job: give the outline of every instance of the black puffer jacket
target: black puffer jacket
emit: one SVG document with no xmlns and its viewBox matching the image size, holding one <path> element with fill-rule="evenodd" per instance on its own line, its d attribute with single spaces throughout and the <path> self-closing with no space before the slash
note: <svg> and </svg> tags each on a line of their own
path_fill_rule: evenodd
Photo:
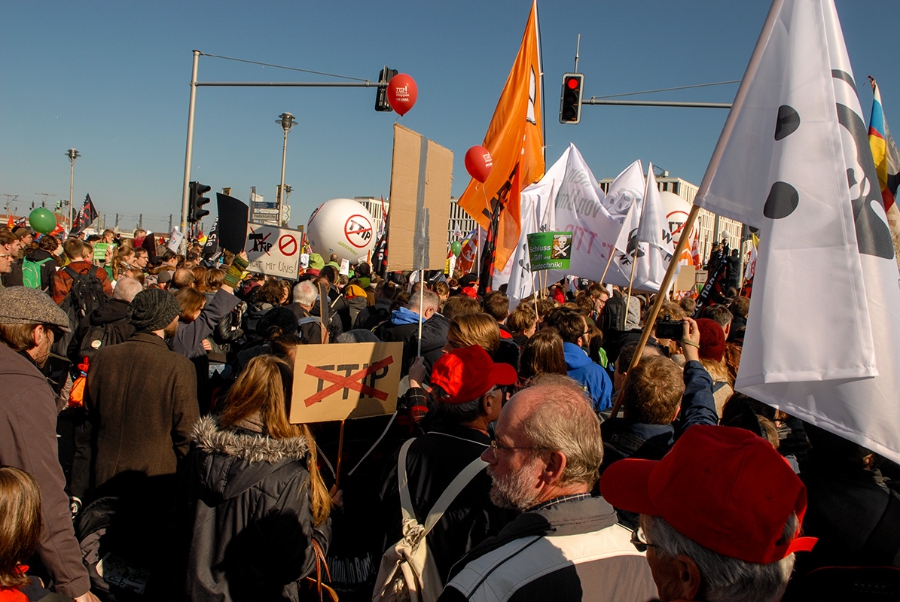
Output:
<svg viewBox="0 0 900 602">
<path fill-rule="evenodd" d="M 190 491 L 194 514 L 194 521 L 187 579 L 188 596 L 192 601 L 265 600 L 298 600 L 299 594 L 298 581 L 315 571 L 315 556 L 312 543 L 314 537 L 326 551 L 330 532 L 330 523 L 314 528 L 310 500 L 310 476 L 306 468 L 308 450 L 305 438 L 274 439 L 253 430 L 261 430 L 261 425 L 247 424 L 247 429 L 221 429 L 214 417 L 208 416 L 201 419 L 194 428 L 192 449 L 189 456 Z"/>
</svg>

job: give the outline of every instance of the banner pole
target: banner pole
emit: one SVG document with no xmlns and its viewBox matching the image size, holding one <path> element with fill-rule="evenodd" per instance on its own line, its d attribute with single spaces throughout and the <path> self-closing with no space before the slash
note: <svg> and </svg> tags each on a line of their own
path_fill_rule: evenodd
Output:
<svg viewBox="0 0 900 602">
<path fill-rule="evenodd" d="M 607 262 L 604 270 L 601 277 L 599 284 L 603 284 L 605 281 L 605 277 L 607 273 L 612 261 L 615 254 L 615 246 L 614 244 L 611 251 Z"/>
<path fill-rule="evenodd" d="M 425 270 L 423 268 L 420 272 L 420 279 L 418 284 L 421 286 L 419 293 L 420 297 L 419 302 L 418 339 L 417 357 L 421 357 L 422 336 L 423 322 L 424 294 L 426 289 L 424 283 Z"/>
<path fill-rule="evenodd" d="M 340 423 L 338 450 L 335 474 L 335 489 L 339 489 L 341 472 L 342 458 L 343 447 L 344 443 L 345 427 L 346 420 L 341 420 Z"/>
<path fill-rule="evenodd" d="M 630 307 L 630 299 L 632 295 L 633 280 L 635 274 L 638 252 L 640 249 L 639 245 L 640 243 L 636 241 L 637 243 L 635 250 L 634 256 L 632 256 L 632 266 L 626 300 L 626 326 L 627 324 L 627 315 L 629 311 Z"/>
<path fill-rule="evenodd" d="M 640 361 L 644 347 L 649 339 L 650 334 L 662 305 L 665 300 L 665 295 L 657 294 L 648 316 L 641 336 L 625 377 L 626 381 L 631 371 Z M 665 290 L 673 279 L 678 265 L 674 258 L 680 256 L 688 242 L 688 236 L 681 236 L 672 259 L 669 264 L 660 290 Z M 682 231 L 690 232 L 700 210 L 699 206 L 693 205 Z M 622 395 L 619 394 L 610 414 L 612 418 L 616 417 L 622 402 Z M 625 380 L 622 386 L 624 390 Z"/>
</svg>

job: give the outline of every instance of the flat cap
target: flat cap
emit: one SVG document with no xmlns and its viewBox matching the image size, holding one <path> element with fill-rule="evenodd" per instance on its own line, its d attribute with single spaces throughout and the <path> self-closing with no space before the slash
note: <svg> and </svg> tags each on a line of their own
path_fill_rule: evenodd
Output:
<svg viewBox="0 0 900 602">
<path fill-rule="evenodd" d="M 0 324 L 46 324 L 58 327 L 64 331 L 69 332 L 69 322 L 66 313 L 58 307 L 48 295 L 37 289 L 21 286 L 0 289 Z"/>
</svg>

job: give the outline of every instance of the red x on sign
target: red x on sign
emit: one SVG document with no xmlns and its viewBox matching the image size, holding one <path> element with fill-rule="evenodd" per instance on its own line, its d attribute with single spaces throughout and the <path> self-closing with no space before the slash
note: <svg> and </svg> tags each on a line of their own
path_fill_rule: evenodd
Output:
<svg viewBox="0 0 900 602">
<path fill-rule="evenodd" d="M 336 383 L 303 400 L 308 407 L 343 389 L 351 389 L 380 400 L 385 401 L 388 396 L 387 392 L 379 390 L 359 382 L 369 375 L 393 363 L 393 356 L 388 356 L 360 371 L 345 377 L 321 369 L 315 366 L 307 365 L 305 373 L 323 380 Z"/>
</svg>

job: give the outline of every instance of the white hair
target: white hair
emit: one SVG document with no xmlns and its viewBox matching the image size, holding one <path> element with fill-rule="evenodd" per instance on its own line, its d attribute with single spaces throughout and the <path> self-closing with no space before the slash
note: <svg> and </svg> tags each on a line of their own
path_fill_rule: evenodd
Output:
<svg viewBox="0 0 900 602">
<path fill-rule="evenodd" d="M 722 555 L 696 543 L 682 534 L 660 517 L 641 515 L 641 526 L 649 539 L 656 546 L 659 553 L 673 558 L 682 554 L 692 559 L 696 564 L 702 578 L 702 585 L 699 593 L 703 599 L 709 602 L 778 602 L 783 596 L 794 565 L 794 555 L 790 554 L 781 560 L 766 564 L 753 563 Z M 783 540 L 792 540 L 799 526 L 799 519 L 793 512 L 787 520 L 782 532 Z"/>
<path fill-rule="evenodd" d="M 293 289 L 293 300 L 303 306 L 312 306 L 315 302 L 318 296 L 319 292 L 317 288 L 313 282 L 309 280 L 305 280 L 295 285 Z"/>
<path fill-rule="evenodd" d="M 113 298 L 116 299 L 125 301 L 130 303 L 138 293 L 143 290 L 142 284 L 136 279 L 129 277 L 123 277 L 118 280 L 115 288 Z"/>
<path fill-rule="evenodd" d="M 411 296 L 406 308 L 419 314 L 420 298 L 424 293 L 423 308 L 423 312 L 427 311 L 430 308 L 437 312 L 440 308 L 440 300 L 437 294 L 429 290 L 417 291 Z"/>
</svg>

